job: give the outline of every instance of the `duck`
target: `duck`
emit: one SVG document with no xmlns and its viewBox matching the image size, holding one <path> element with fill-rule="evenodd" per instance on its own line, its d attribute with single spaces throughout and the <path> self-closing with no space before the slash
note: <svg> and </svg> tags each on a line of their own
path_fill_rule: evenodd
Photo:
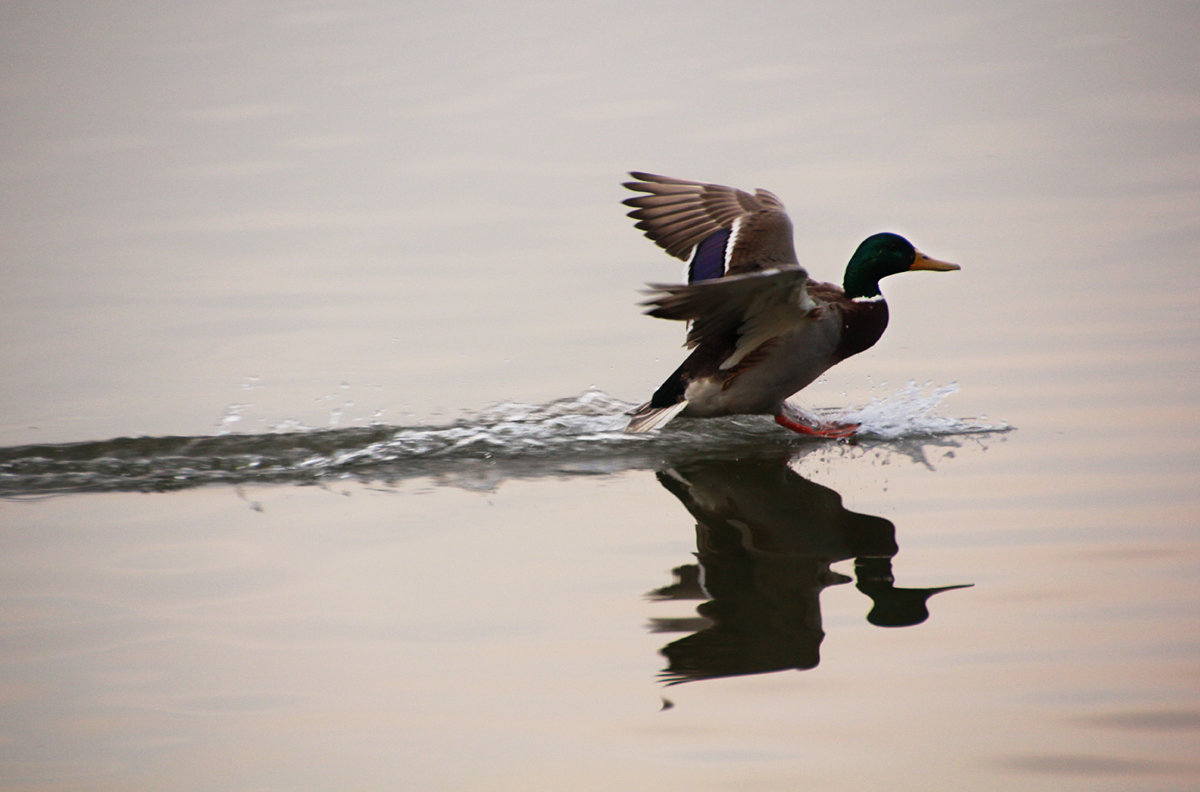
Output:
<svg viewBox="0 0 1200 792">
<path fill-rule="evenodd" d="M 668 254 L 687 262 L 687 284 L 648 283 L 645 314 L 688 323 L 685 347 L 692 352 L 647 401 L 631 412 L 626 431 L 638 434 L 660 428 L 676 417 L 708 418 L 735 415 L 770 415 L 782 427 L 810 437 L 849 438 L 860 425 L 817 420 L 786 401 L 836 364 L 875 345 L 888 325 L 889 311 L 878 282 L 902 271 L 958 271 L 960 265 L 928 257 L 900 234 L 881 232 L 864 239 L 848 261 L 841 286 L 811 279 L 796 257 L 791 220 L 781 199 L 761 187 L 750 193 L 733 187 L 633 171 L 623 186 L 639 194 L 624 201 L 637 228 Z"/>
</svg>

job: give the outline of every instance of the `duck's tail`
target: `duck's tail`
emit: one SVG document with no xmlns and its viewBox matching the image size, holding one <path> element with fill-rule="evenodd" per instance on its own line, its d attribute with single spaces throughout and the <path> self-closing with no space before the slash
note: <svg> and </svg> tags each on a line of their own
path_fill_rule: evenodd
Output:
<svg viewBox="0 0 1200 792">
<path fill-rule="evenodd" d="M 649 401 L 630 413 L 631 418 L 626 428 L 627 433 L 643 433 L 662 427 L 686 408 L 688 404 L 688 400 L 682 400 L 674 404 L 664 407 L 653 407 Z"/>
</svg>

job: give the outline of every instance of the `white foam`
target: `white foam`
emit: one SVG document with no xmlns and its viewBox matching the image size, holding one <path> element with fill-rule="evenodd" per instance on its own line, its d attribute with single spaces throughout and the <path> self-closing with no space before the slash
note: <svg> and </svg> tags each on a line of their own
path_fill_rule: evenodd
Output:
<svg viewBox="0 0 1200 792">
<path fill-rule="evenodd" d="M 592 474 L 659 468 L 673 460 L 804 453 L 803 449 L 842 447 L 825 440 L 816 441 L 782 430 L 765 415 L 675 421 L 658 431 L 634 435 L 623 430 L 633 405 L 592 387 L 580 395 L 538 404 L 508 402 L 492 405 L 444 426 L 380 426 L 243 434 L 228 431 L 239 410 L 228 410 L 216 437 L 124 438 L 59 446 L 0 448 L 0 494 L 25 495 L 53 492 L 174 489 L 214 483 L 304 482 L 343 476 L 384 482 L 421 477 L 471 489 L 492 488 L 505 479 Z M 819 419 L 861 423 L 856 439 L 885 453 L 895 453 L 923 463 L 926 447 L 957 446 L 956 436 L 1006 430 L 1007 425 L 940 415 L 937 408 L 958 388 L 953 384 L 933 388 L 911 384 L 857 409 L 816 411 Z"/>
<path fill-rule="evenodd" d="M 956 418 L 939 414 L 938 410 L 944 400 L 958 392 L 958 385 L 954 383 L 932 388 L 930 382 L 923 385 L 911 382 L 896 392 L 877 397 L 865 406 L 839 413 L 837 420 L 861 424 L 858 436 L 887 440 L 1006 431 L 1012 427 L 1003 423 L 991 423 L 981 418 Z"/>
</svg>

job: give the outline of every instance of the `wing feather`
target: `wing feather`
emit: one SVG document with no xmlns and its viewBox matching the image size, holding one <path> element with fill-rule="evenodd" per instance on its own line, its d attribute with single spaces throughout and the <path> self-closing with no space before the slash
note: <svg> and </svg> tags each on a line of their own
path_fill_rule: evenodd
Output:
<svg viewBox="0 0 1200 792">
<path fill-rule="evenodd" d="M 816 314 L 816 304 L 807 292 L 808 274 L 799 266 L 737 275 L 685 285 L 650 284 L 651 297 L 641 304 L 649 306 L 646 313 L 655 317 L 693 322 L 685 343 L 689 349 L 703 344 L 718 348 L 732 346 L 731 353 L 720 364 L 721 369 L 732 368 L 764 342 L 795 329 L 798 325 Z"/>
<path fill-rule="evenodd" d="M 770 191 L 759 189 L 753 194 L 727 186 L 680 179 L 641 172 L 630 172 L 635 181 L 624 183 L 626 188 L 642 194 L 625 200 L 625 204 L 633 208 L 628 215 L 639 222 L 634 225 L 670 255 L 686 260 L 696 246 L 718 231 L 739 227 L 727 256 L 727 274 L 732 274 L 798 266 L 792 238 L 792 225 L 782 201 Z"/>
</svg>

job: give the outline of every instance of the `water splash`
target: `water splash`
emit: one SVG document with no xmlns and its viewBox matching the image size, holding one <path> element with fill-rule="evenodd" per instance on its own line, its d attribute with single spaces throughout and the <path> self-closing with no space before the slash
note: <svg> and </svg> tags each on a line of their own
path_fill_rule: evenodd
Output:
<svg viewBox="0 0 1200 792">
<path fill-rule="evenodd" d="M 672 460 L 794 454 L 801 448 L 829 447 L 829 441 L 815 441 L 782 431 L 767 417 L 745 416 L 708 420 L 679 419 L 658 432 L 636 435 L 625 433 L 626 413 L 635 406 L 596 389 L 543 404 L 499 403 L 444 426 L 374 426 L 247 434 L 231 433 L 232 421 L 224 420 L 217 435 L 196 437 L 123 438 L 81 443 L 0 448 L 0 496 L 16 497 L 76 492 L 127 491 L 164 491 L 217 483 L 313 483 L 342 478 L 388 483 L 421 477 L 460 487 L 489 490 L 505 479 L 616 473 L 623 470 L 657 468 Z M 822 417 L 860 422 L 859 443 L 883 445 L 920 461 L 924 444 L 953 445 L 958 435 L 1001 431 L 1009 427 L 937 415 L 936 407 L 957 388 L 951 384 L 929 391 L 912 384 L 900 391 L 877 398 L 863 408 L 835 413 L 821 411 Z"/>
<path fill-rule="evenodd" d="M 937 409 L 945 399 L 958 391 L 957 383 L 952 383 L 926 391 L 932 385 L 910 382 L 897 392 L 877 397 L 863 407 L 840 413 L 837 420 L 861 424 L 859 436 L 884 440 L 895 440 L 1004 431 L 1012 428 L 1005 423 L 989 423 L 986 418 L 956 418 L 939 415 Z"/>
</svg>

